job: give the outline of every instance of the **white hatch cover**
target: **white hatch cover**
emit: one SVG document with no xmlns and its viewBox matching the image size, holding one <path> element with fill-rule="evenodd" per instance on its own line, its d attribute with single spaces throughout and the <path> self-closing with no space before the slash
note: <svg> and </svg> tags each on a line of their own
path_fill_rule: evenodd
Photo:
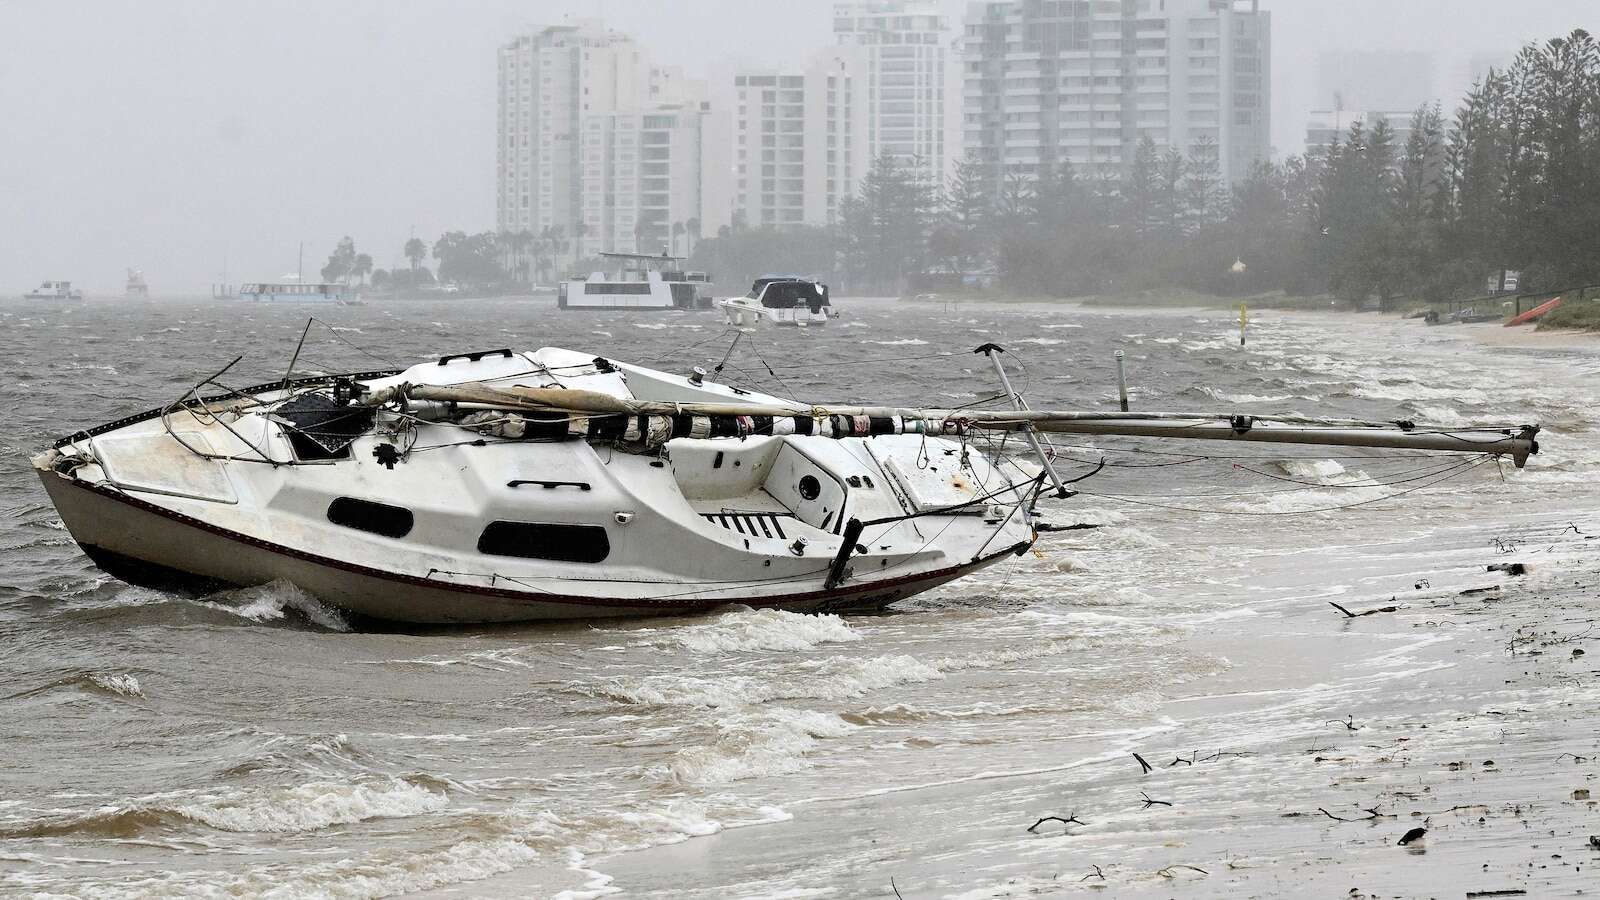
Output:
<svg viewBox="0 0 1600 900">
<path fill-rule="evenodd" d="M 142 434 L 95 438 L 92 443 L 94 454 L 110 483 L 124 489 L 224 503 L 237 503 L 237 497 L 222 464 L 199 456 L 187 449 L 171 436 L 164 433 Z M 182 440 L 197 450 L 208 453 L 215 452 L 204 435 L 198 432 L 175 432 Z"/>
<path fill-rule="evenodd" d="M 982 495 L 971 470 L 960 468 L 957 456 L 933 460 L 927 468 L 918 468 L 914 462 L 908 463 L 898 454 L 883 454 L 879 462 L 918 512 L 967 503 Z"/>
</svg>

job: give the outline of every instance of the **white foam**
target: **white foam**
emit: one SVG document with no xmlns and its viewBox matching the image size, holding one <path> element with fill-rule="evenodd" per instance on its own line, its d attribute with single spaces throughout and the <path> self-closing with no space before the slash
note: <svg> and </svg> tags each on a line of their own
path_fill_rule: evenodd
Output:
<svg viewBox="0 0 1600 900">
<path fill-rule="evenodd" d="M 327 605 L 290 582 L 279 580 L 264 585 L 227 592 L 218 596 L 244 602 L 234 603 L 211 601 L 201 601 L 200 605 L 220 610 L 254 621 L 273 621 L 285 619 L 287 610 L 294 610 L 314 624 L 335 631 L 348 632 L 351 626 L 340 611 Z"/>
<path fill-rule="evenodd" d="M 1065 340 L 1049 338 L 1023 338 L 1012 342 L 1018 344 L 1027 344 L 1045 346 L 1053 346 L 1067 343 Z"/>
<path fill-rule="evenodd" d="M 885 346 L 916 346 L 927 345 L 928 342 L 920 339 L 912 338 L 906 339 L 885 341 L 871 340 L 862 341 L 861 343 Z"/>
<path fill-rule="evenodd" d="M 1283 470 L 1292 477 L 1303 479 L 1332 479 L 1347 472 L 1345 467 L 1336 461 L 1329 459 L 1321 460 L 1286 460 L 1281 463 Z"/>
<path fill-rule="evenodd" d="M 932 666 L 906 654 L 855 659 L 834 659 L 800 667 L 801 672 L 787 676 L 775 673 L 759 677 L 738 675 L 714 676 L 667 675 L 619 676 L 607 680 L 595 693 L 626 703 L 699 707 L 728 707 L 752 705 L 778 700 L 803 699 L 846 699 L 896 684 L 925 682 L 942 678 L 944 673 Z"/>
<path fill-rule="evenodd" d="M 666 769 L 674 782 L 697 784 L 724 784 L 743 779 L 790 773 L 809 767 L 806 757 L 818 749 L 821 739 L 842 737 L 857 728 L 836 715 L 807 710 L 773 709 L 754 716 L 736 716 L 720 722 L 718 739 L 710 746 L 686 748 L 677 752 Z"/>
<path fill-rule="evenodd" d="M 672 627 L 662 642 L 694 651 L 706 653 L 773 650 L 778 651 L 798 651 L 811 649 L 821 644 L 858 641 L 861 637 L 838 616 L 827 614 L 810 615 L 770 609 L 739 608 L 724 613 L 708 624 Z"/>
<path fill-rule="evenodd" d="M 116 674 L 112 675 L 92 674 L 88 677 L 92 683 L 109 692 L 124 696 L 141 698 L 145 696 L 138 680 L 132 674 Z"/>
<path fill-rule="evenodd" d="M 398 778 L 360 783 L 322 781 L 261 793 L 244 793 L 171 807 L 172 811 L 189 819 L 220 830 L 237 832 L 297 833 L 380 818 L 401 818 L 437 812 L 450 803 L 445 795 Z"/>
</svg>

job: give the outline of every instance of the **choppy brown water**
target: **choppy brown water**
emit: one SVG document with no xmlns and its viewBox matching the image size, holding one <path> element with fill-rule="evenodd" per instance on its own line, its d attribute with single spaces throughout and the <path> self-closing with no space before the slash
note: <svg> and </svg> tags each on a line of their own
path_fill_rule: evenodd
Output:
<svg viewBox="0 0 1600 900">
<path fill-rule="evenodd" d="M 809 399 L 969 402 L 994 393 L 993 373 L 969 349 L 988 340 L 1009 346 L 1019 385 L 1036 405 L 1112 408 L 1112 349 L 1127 349 L 1137 408 L 1279 411 L 1376 418 L 1538 420 L 1552 427 L 1544 454 L 1520 474 L 1487 465 L 1415 494 L 1340 511 L 1276 515 L 1382 498 L 1398 489 L 1360 486 L 1421 470 L 1428 458 L 1250 449 L 1192 465 L 1165 466 L 1179 457 L 1126 453 L 1053 518 L 1107 527 L 1050 536 L 1033 555 L 917 599 L 895 615 L 839 619 L 733 609 L 690 620 L 376 634 L 348 632 L 340 614 L 286 584 L 232 591 L 195 601 L 126 586 L 97 572 L 70 542 L 27 465 L 27 455 L 67 431 L 160 404 L 240 353 L 239 385 L 280 376 L 308 311 L 340 329 L 313 332 L 301 364 L 328 372 L 408 364 L 451 351 L 558 344 L 676 370 L 720 361 L 729 337 L 711 314 L 636 317 L 556 312 L 546 301 L 387 305 L 319 310 L 158 301 L 146 304 L 0 305 L 0 407 L 8 411 L 0 487 L 0 893 L 159 897 L 179 892 L 259 896 L 373 896 L 438 890 L 516 895 L 857 896 L 937 859 L 926 895 L 998 892 L 1015 835 L 983 824 L 1026 814 L 1024 800 L 1156 740 L 1232 744 L 1283 738 L 1311 709 L 1409 672 L 1431 636 L 1344 660 L 1321 657 L 1284 636 L 1274 611 L 1310 598 L 1381 599 L 1426 575 L 1441 588 L 1480 569 L 1491 538 L 1584 514 L 1595 503 L 1594 352 L 1487 350 L 1451 331 L 1386 320 L 1259 314 L 1244 350 L 1229 315 L 843 301 L 840 326 L 744 342 L 727 369 L 770 390 Z M 632 851 L 678 843 L 718 850 L 660 883 L 629 861 Z M 1224 688 L 1241 696 L 1176 712 L 1172 700 Z M 1160 450 L 1151 444 L 1105 442 L 1106 448 Z M 1322 486 L 1275 482 L 1251 469 Z M 1289 690 L 1249 698 L 1253 685 Z"/>
</svg>

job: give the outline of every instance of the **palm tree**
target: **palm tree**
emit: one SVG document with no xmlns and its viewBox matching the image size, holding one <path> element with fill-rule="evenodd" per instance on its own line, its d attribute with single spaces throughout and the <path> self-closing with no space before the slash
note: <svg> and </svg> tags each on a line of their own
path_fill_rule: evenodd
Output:
<svg viewBox="0 0 1600 900">
<path fill-rule="evenodd" d="M 425 242 L 418 238 L 412 237 L 405 243 L 403 253 L 410 260 L 413 276 L 428 254 L 428 248 Z"/>
<path fill-rule="evenodd" d="M 356 276 L 364 287 L 365 284 L 365 276 L 373 271 L 373 259 L 369 254 L 361 253 L 355 256 L 349 274 Z"/>
</svg>

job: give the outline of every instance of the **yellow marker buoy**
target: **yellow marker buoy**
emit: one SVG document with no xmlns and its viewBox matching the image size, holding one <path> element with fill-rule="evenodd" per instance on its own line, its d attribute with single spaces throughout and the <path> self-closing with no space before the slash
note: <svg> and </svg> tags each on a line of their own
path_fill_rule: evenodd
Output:
<svg viewBox="0 0 1600 900">
<path fill-rule="evenodd" d="M 1248 323 L 1248 316 L 1246 304 L 1241 303 L 1239 309 L 1240 341 L 1240 347 L 1246 346 L 1246 330 Z"/>
</svg>

